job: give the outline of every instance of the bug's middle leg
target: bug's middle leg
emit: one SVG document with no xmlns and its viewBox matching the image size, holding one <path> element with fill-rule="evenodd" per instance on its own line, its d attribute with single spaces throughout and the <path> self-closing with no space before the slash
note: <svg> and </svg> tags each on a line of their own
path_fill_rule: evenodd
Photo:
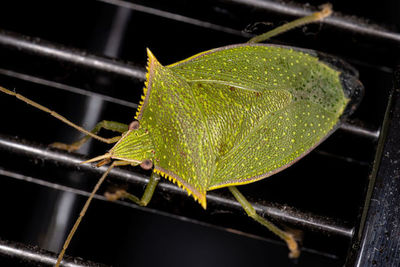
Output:
<svg viewBox="0 0 400 267">
<path fill-rule="evenodd" d="M 117 141 L 116 138 L 104 138 L 90 132 L 69 120 L 63 116 L 52 110 L 26 97 L 13 91 L 11 91 L 5 88 L 0 86 L 0 92 L 3 93 L 13 96 L 22 101 L 34 107 L 47 113 L 57 119 L 72 127 L 81 132 L 93 138 L 106 143 L 114 143 Z"/>
<path fill-rule="evenodd" d="M 90 132 L 95 135 L 103 128 L 107 130 L 115 131 L 116 132 L 123 133 L 127 131 L 128 129 L 128 125 L 119 122 L 103 120 L 97 124 L 96 125 Z M 75 142 L 71 144 L 67 144 L 58 142 L 52 143 L 51 146 L 60 149 L 66 150 L 70 152 L 73 151 L 77 150 L 91 138 L 91 136 L 89 135 L 85 135 L 84 137 Z M 108 139 L 110 143 L 114 143 L 118 141 L 121 137 L 122 136 L 118 136 Z"/>
<path fill-rule="evenodd" d="M 105 195 L 108 200 L 113 201 L 118 200 L 116 199 L 124 198 L 128 199 L 141 206 L 147 206 L 147 205 L 150 201 L 154 193 L 156 187 L 160 179 L 161 179 L 159 175 L 154 172 L 150 175 L 150 179 L 141 198 L 138 198 L 138 197 L 128 193 L 124 190 L 119 190 L 113 193 L 106 192 Z"/>
<path fill-rule="evenodd" d="M 229 189 L 239 203 L 240 203 L 247 214 L 250 217 L 267 228 L 275 234 L 285 241 L 290 251 L 289 257 L 293 258 L 297 258 L 300 254 L 297 243 L 294 238 L 293 235 L 280 229 L 272 223 L 264 218 L 257 214 L 254 208 L 235 186 L 230 186 Z"/>
</svg>

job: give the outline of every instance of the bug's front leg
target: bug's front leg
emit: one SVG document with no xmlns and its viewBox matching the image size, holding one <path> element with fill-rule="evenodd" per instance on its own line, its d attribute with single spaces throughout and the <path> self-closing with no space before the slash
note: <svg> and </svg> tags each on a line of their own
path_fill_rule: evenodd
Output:
<svg viewBox="0 0 400 267">
<path fill-rule="evenodd" d="M 128 129 L 128 125 L 119 122 L 103 120 L 97 124 L 96 125 L 90 132 L 95 135 L 102 129 L 104 129 L 116 132 L 123 133 L 127 131 Z M 58 142 L 52 143 L 51 146 L 59 149 L 66 150 L 70 152 L 77 150 L 91 138 L 93 136 L 87 135 L 85 136 L 79 140 L 71 144 L 67 144 Z M 117 136 L 115 137 L 109 138 L 109 143 L 114 143 L 118 141 L 121 137 L 122 136 Z"/>
<path fill-rule="evenodd" d="M 160 179 L 161 179 L 159 175 L 154 172 L 150 175 L 150 179 L 141 198 L 138 198 L 138 197 L 128 193 L 124 190 L 119 190 L 113 193 L 106 192 L 105 195 L 108 200 L 113 201 L 117 200 L 121 198 L 125 198 L 128 199 L 141 206 L 147 206 L 147 205 L 150 201 L 151 200 L 154 193 L 156 187 Z"/>
<path fill-rule="evenodd" d="M 245 211 L 248 215 L 250 217 L 264 226 L 285 241 L 290 251 L 289 258 L 295 258 L 299 257 L 300 253 L 297 242 L 295 240 L 292 234 L 286 232 L 280 229 L 276 226 L 264 218 L 257 214 L 254 208 L 235 186 L 229 187 L 229 189 L 236 199 L 242 206 Z"/>
</svg>

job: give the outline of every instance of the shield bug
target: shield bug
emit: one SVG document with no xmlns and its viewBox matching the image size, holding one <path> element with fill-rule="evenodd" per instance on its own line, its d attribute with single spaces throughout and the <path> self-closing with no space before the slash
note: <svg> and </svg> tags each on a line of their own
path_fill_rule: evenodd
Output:
<svg viewBox="0 0 400 267">
<path fill-rule="evenodd" d="M 355 107 L 356 99 L 362 88 L 350 66 L 327 55 L 312 50 L 258 43 L 297 26 L 317 21 L 331 14 L 330 6 L 325 6 L 322 11 L 294 21 L 252 39 L 248 43 L 228 46 L 209 50 L 168 66 L 162 66 L 148 49 L 148 64 L 144 92 L 134 121 L 129 126 L 114 122 L 103 121 L 90 132 L 76 125 L 54 112 L 20 95 L 3 88 L 0 91 L 14 96 L 52 115 L 87 135 L 82 139 L 70 145 L 55 143 L 54 147 L 71 151 L 76 150 L 90 137 L 108 143 L 116 143 L 107 153 L 89 160 L 85 163 L 97 162 L 97 166 L 111 163 L 96 185 L 68 237 L 57 261 L 59 265 L 68 246 L 94 195 L 112 168 L 122 165 L 139 165 L 145 169 L 154 169 L 142 198 L 138 198 L 122 190 L 106 194 L 109 200 L 125 198 L 145 207 L 149 202 L 161 176 L 177 184 L 185 190 L 206 209 L 206 191 L 227 187 L 249 216 L 272 231 L 287 243 L 291 257 L 298 257 L 300 252 L 293 235 L 280 229 L 255 212 L 254 208 L 238 190 L 236 186 L 254 182 L 272 175 L 290 166 L 308 153 L 338 128 L 341 122 Z M 101 127 L 122 133 L 123 135 L 108 139 L 100 137 L 96 134 Z"/>
</svg>

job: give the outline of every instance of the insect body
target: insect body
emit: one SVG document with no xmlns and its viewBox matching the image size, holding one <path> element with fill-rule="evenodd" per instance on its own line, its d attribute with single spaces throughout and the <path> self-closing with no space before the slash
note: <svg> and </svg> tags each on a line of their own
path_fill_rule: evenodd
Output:
<svg viewBox="0 0 400 267">
<path fill-rule="evenodd" d="M 107 195 L 110 199 L 127 198 L 143 206 L 149 202 L 161 175 L 176 183 L 190 194 L 206 209 L 206 191 L 227 187 L 242 205 L 248 215 L 275 233 L 287 243 L 293 258 L 299 255 L 297 244 L 292 235 L 281 230 L 259 215 L 235 186 L 258 181 L 288 167 L 315 147 L 337 128 L 344 111 L 349 109 L 350 96 L 361 87 L 353 76 L 350 83 L 343 82 L 343 74 L 340 69 L 326 62 L 314 51 L 282 46 L 254 44 L 293 27 L 318 20 L 330 14 L 330 9 L 326 6 L 323 11 L 295 21 L 253 39 L 251 43 L 228 46 L 207 51 L 168 66 L 161 65 L 149 50 L 146 82 L 141 102 L 134 121 L 129 127 L 115 122 L 102 122 L 93 132 L 88 132 L 57 114 L 56 117 L 87 134 L 85 138 L 71 145 L 56 143 L 56 147 L 71 150 L 77 149 L 89 136 L 108 143 L 117 142 L 106 154 L 87 161 L 102 165 L 113 161 L 94 189 L 70 234 L 59 257 L 58 265 L 94 194 L 112 168 L 119 165 L 139 165 L 146 169 L 153 168 L 153 173 L 141 199 L 122 191 Z M 100 127 L 122 132 L 122 136 L 106 139 L 95 135 Z M 0 91 L 13 95 L 47 112 L 51 111 L 15 93 L 0 87 Z"/>
<path fill-rule="evenodd" d="M 126 161 L 141 162 L 146 159 L 154 161 L 154 171 L 179 184 L 206 208 L 206 191 L 228 186 L 244 184 L 256 181 L 271 175 L 293 163 L 324 139 L 335 127 L 348 101 L 342 89 L 338 72 L 309 54 L 289 48 L 266 45 L 246 44 L 225 47 L 205 52 L 183 61 L 166 67 L 162 66 L 149 51 L 148 72 L 144 98 L 136 116 L 140 125 L 139 129 L 129 131 L 125 136 L 109 153 L 109 157 Z"/>
</svg>

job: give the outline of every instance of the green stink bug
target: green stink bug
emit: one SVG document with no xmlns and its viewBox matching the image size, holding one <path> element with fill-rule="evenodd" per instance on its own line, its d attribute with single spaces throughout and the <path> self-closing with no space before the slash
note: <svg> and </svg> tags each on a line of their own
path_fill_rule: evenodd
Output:
<svg viewBox="0 0 400 267">
<path fill-rule="evenodd" d="M 226 47 L 208 51 L 178 63 L 163 68 L 149 51 L 149 69 L 146 88 L 142 105 L 137 114 L 138 123 L 134 123 L 124 135 L 113 140 L 118 142 L 108 153 L 93 160 L 102 160 L 101 165 L 112 159 L 116 160 L 110 167 L 121 164 L 142 165 L 145 169 L 154 165 L 155 172 L 163 175 L 178 183 L 206 207 L 206 191 L 227 186 L 244 206 L 252 217 L 270 228 L 288 242 L 295 257 L 297 250 L 291 236 L 277 229 L 255 214 L 234 186 L 256 181 L 266 177 L 288 166 L 307 153 L 335 129 L 348 101 L 348 95 L 344 94 L 338 71 L 326 64 L 320 62 L 316 54 L 309 51 L 283 47 L 250 44 Z M 109 197 L 129 197 L 141 204 L 146 204 L 150 200 L 137 199 L 123 192 Z M 158 178 L 154 174 L 145 195 L 151 196 Z"/>
</svg>

